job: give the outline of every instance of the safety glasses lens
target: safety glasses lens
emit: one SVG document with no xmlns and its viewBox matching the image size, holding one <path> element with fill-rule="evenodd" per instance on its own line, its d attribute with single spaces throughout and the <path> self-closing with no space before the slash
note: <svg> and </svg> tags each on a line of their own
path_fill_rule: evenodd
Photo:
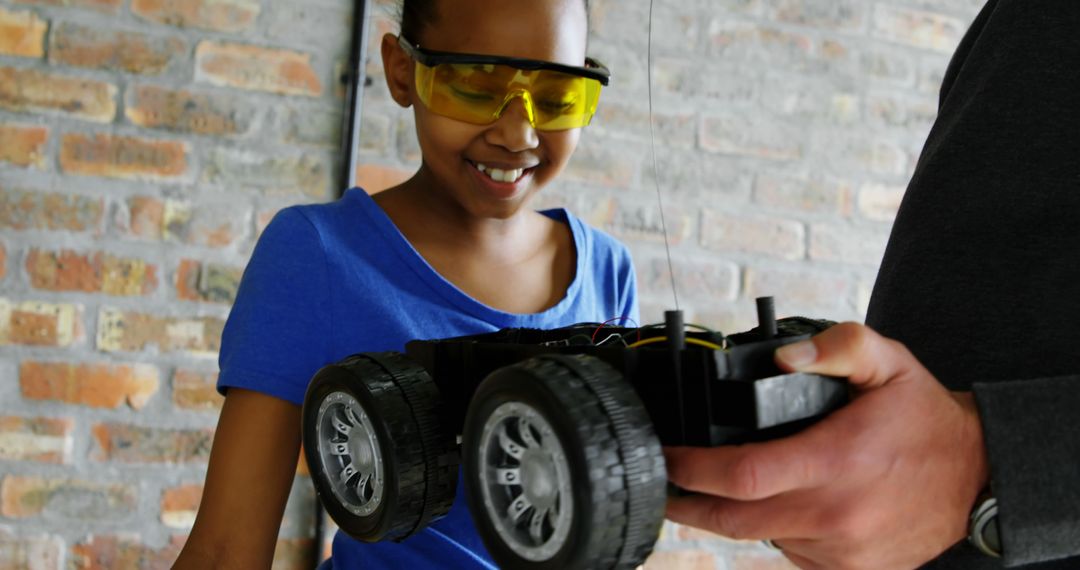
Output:
<svg viewBox="0 0 1080 570">
<path fill-rule="evenodd" d="M 514 99 L 521 98 L 526 106 L 530 120 L 535 128 L 542 130 L 561 130 L 583 127 L 589 123 L 597 107 L 601 86 L 597 80 L 550 70 L 521 70 L 510 66 L 494 64 L 441 64 L 431 67 L 416 63 L 416 82 L 419 99 L 434 113 L 476 124 L 488 124 L 494 122 Z"/>
</svg>

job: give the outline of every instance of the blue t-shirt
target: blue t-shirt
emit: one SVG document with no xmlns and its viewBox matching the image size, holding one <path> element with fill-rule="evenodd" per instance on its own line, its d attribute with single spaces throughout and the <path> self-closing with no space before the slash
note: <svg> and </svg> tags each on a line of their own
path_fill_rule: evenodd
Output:
<svg viewBox="0 0 1080 570">
<path fill-rule="evenodd" d="M 622 244 L 561 209 L 545 211 L 545 215 L 570 227 L 576 251 L 576 273 L 564 297 L 554 307 L 536 314 L 515 314 L 496 310 L 473 299 L 437 273 L 408 242 L 384 212 L 363 190 L 353 189 L 335 203 L 288 207 L 277 214 L 262 234 L 242 278 L 238 294 L 222 335 L 218 391 L 233 387 L 247 388 L 301 405 L 309 381 L 319 368 L 359 352 L 402 351 L 409 340 L 441 338 L 490 332 L 513 327 L 549 329 L 581 322 L 599 322 L 616 317 L 638 319 L 635 274 L 629 253 Z M 333 565 L 338 568 L 494 568 L 467 510 L 459 477 L 457 496 L 449 514 L 403 542 L 362 543 L 339 531 L 333 542 Z"/>
</svg>

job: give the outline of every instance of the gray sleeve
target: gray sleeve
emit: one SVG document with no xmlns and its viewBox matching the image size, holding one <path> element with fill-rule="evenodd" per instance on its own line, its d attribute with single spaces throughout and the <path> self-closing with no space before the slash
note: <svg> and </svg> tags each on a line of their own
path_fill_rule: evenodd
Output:
<svg viewBox="0 0 1080 570">
<path fill-rule="evenodd" d="M 990 465 L 992 492 L 998 501 L 999 521 L 1005 565 L 1009 567 L 1071 556 L 1080 555 L 1080 375 L 1056 378 L 976 384 L 974 390 L 983 425 Z"/>
</svg>

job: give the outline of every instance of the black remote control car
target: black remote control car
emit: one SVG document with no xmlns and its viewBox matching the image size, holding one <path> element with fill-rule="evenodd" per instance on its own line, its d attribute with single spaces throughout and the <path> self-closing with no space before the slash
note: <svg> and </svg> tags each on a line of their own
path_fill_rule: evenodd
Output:
<svg viewBox="0 0 1080 570">
<path fill-rule="evenodd" d="M 469 507 L 482 538 L 494 560 L 503 568 L 552 569 L 635 568 L 651 553 L 662 523 L 668 487 L 661 445 L 713 446 L 774 438 L 794 432 L 847 401 L 847 387 L 841 380 L 811 374 L 782 372 L 773 361 L 774 349 L 825 329 L 832 323 L 802 318 L 775 320 L 771 298 L 758 299 L 759 327 L 729 337 L 709 330 L 687 331 L 679 311 L 669 311 L 663 325 L 634 328 L 608 327 L 594 322 L 553 330 L 508 329 L 488 334 L 408 343 L 405 353 L 363 353 L 321 369 L 310 383 L 303 407 L 303 442 L 314 485 L 327 512 L 347 534 L 362 541 L 403 540 L 447 513 L 454 499 L 459 466 L 464 477 Z"/>
</svg>

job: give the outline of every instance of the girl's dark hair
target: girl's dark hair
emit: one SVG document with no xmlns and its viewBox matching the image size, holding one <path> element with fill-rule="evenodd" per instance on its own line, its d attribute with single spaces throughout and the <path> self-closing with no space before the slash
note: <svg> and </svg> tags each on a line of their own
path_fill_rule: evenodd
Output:
<svg viewBox="0 0 1080 570">
<path fill-rule="evenodd" d="M 419 33 L 423 27 L 436 21 L 438 16 L 436 0 L 402 0 L 400 23 L 401 27 L 401 34 L 413 41 L 418 41 Z M 584 0 L 586 12 L 588 18 L 589 0 Z"/>
<path fill-rule="evenodd" d="M 402 0 L 401 15 L 401 34 L 412 41 L 418 41 L 419 35 L 419 31 L 426 25 L 434 22 L 437 18 L 436 0 Z"/>
</svg>

